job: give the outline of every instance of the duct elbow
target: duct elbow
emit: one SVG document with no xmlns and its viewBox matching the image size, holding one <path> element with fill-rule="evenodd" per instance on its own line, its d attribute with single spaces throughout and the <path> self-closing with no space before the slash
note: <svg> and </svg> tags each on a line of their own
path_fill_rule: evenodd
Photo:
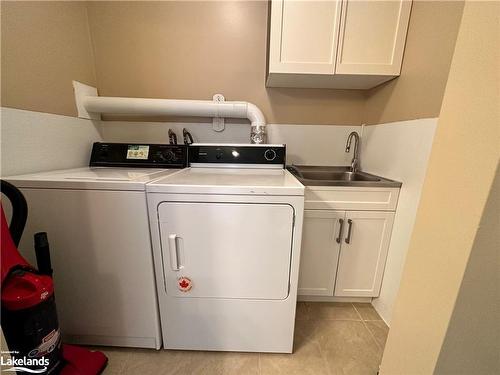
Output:
<svg viewBox="0 0 500 375">
<path fill-rule="evenodd" d="M 251 140 L 251 143 L 257 144 L 266 143 L 266 123 L 265 118 L 261 110 L 257 106 L 252 103 L 247 103 L 247 117 L 251 123 L 251 132 L 250 136 Z"/>
<path fill-rule="evenodd" d="M 257 106 L 252 103 L 247 103 L 247 117 L 253 125 L 258 126 L 264 126 L 266 125 L 265 120 L 265 118 L 262 112 Z"/>
</svg>

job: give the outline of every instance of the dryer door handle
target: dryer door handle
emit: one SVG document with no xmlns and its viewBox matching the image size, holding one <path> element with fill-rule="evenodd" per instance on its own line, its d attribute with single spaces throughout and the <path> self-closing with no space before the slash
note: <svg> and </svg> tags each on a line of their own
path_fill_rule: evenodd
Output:
<svg viewBox="0 0 500 375">
<path fill-rule="evenodd" d="M 180 269 L 179 264 L 178 252 L 177 243 L 177 238 L 178 238 L 176 234 L 170 234 L 168 237 L 169 247 L 170 259 L 170 263 L 172 270 L 177 271 Z"/>
</svg>

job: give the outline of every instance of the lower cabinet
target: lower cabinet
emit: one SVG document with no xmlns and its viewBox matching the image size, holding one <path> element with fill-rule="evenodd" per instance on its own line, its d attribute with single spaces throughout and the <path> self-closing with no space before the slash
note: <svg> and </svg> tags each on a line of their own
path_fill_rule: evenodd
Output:
<svg viewBox="0 0 500 375">
<path fill-rule="evenodd" d="M 394 218 L 394 212 L 380 211 L 347 211 L 325 210 L 305 210 L 304 219 L 298 294 L 310 296 L 371 297 L 375 297 L 379 294 Z"/>
</svg>

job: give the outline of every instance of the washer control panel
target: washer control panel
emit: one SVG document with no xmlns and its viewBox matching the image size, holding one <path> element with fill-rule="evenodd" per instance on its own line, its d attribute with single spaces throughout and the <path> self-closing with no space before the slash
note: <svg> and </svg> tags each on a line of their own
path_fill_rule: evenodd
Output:
<svg viewBox="0 0 500 375">
<path fill-rule="evenodd" d="M 183 145 L 157 144 L 143 144 L 111 143 L 96 142 L 93 145 L 91 157 L 89 165 L 93 167 L 101 166 L 106 167 L 123 167 L 184 168 L 187 164 L 187 146 Z"/>
<path fill-rule="evenodd" d="M 193 144 L 189 146 L 188 155 L 189 165 L 206 164 L 224 164 L 259 165 L 284 166 L 286 163 L 286 147 L 284 144 L 280 145 L 260 144 L 256 145 L 250 144 L 247 145 L 243 144 Z"/>
</svg>

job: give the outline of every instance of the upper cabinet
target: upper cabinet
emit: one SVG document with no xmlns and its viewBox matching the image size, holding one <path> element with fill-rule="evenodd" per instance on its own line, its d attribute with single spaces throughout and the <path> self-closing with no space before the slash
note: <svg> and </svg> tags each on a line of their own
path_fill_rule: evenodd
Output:
<svg viewBox="0 0 500 375">
<path fill-rule="evenodd" d="M 322 1 L 272 0 L 270 10 L 268 65 L 267 87 L 345 88 L 350 89 L 367 89 L 394 78 L 400 74 L 403 55 L 411 8 L 411 0 L 378 1 L 368 0 L 338 0 Z"/>
</svg>

